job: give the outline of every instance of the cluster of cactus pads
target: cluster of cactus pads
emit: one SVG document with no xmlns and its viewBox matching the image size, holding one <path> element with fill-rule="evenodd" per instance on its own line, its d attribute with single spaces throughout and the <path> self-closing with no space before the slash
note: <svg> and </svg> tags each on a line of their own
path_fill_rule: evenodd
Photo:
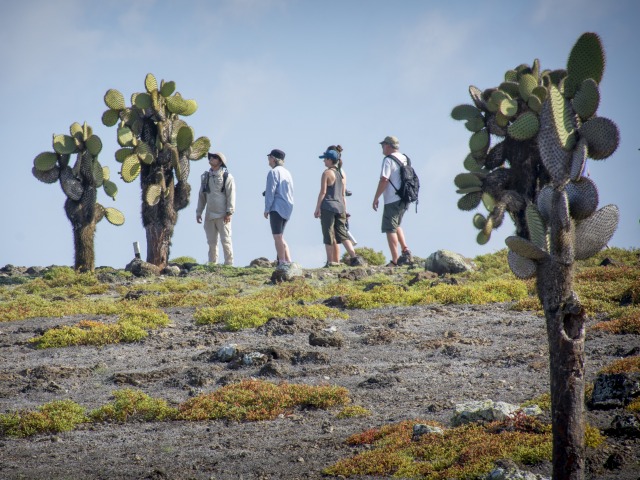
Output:
<svg viewBox="0 0 640 480">
<path fill-rule="evenodd" d="M 109 168 L 100 164 L 98 156 L 102 149 L 102 143 L 99 137 L 93 134 L 91 127 L 85 122 L 83 126 L 76 122 L 70 126 L 70 135 L 60 134 L 53 136 L 53 152 L 43 152 L 35 157 L 32 172 L 35 177 L 42 182 L 51 184 L 59 181 L 63 191 L 68 199 L 65 208 L 71 222 L 77 221 L 83 223 L 79 215 L 87 222 L 95 219 L 98 223 L 103 217 L 115 225 L 123 225 L 125 216 L 118 210 L 111 207 L 106 208 L 96 202 L 96 189 L 102 187 L 107 195 L 115 200 L 117 193 L 117 187 L 109 178 Z M 75 154 L 75 162 L 71 164 L 71 157 Z"/>
<path fill-rule="evenodd" d="M 584 174 L 587 159 L 600 160 L 607 158 L 616 150 L 619 142 L 618 127 L 610 120 L 596 115 L 600 100 L 599 85 L 604 72 L 605 58 L 600 39 L 596 33 L 585 33 L 578 39 L 569 56 L 566 69 L 541 71 L 539 61 L 535 59 L 532 66 L 523 64 L 505 73 L 504 80 L 499 86 L 482 91 L 473 86 L 468 89 L 474 104 L 456 105 L 451 114 L 454 119 L 466 121 L 465 125 L 472 134 L 469 142 L 470 152 L 463 164 L 468 172 L 457 175 L 454 181 L 458 193 L 463 194 L 457 203 L 460 210 L 473 210 L 483 203 L 489 214 L 476 213 L 473 218 L 473 225 L 480 230 L 476 240 L 482 245 L 489 240 L 492 230 L 500 226 L 508 212 L 516 225 L 516 235 L 507 238 L 509 264 L 516 277 L 527 278 L 535 277 L 537 263 L 551 257 L 564 264 L 590 257 L 606 246 L 618 225 L 618 208 L 614 205 L 608 205 L 598 210 L 598 191 L 594 183 Z M 569 235 L 570 244 L 559 248 L 555 238 Z"/>
<path fill-rule="evenodd" d="M 122 164 L 121 177 L 127 184 L 138 178 L 144 166 L 149 166 L 148 170 L 152 177 L 147 179 L 144 195 L 145 202 L 150 206 L 157 205 L 163 196 L 167 196 L 170 190 L 166 176 L 162 174 L 161 169 L 173 168 L 177 182 L 186 182 L 190 171 L 190 160 L 199 160 L 206 155 L 210 147 L 210 140 L 206 137 L 201 137 L 194 141 L 194 130 L 178 117 L 192 115 L 198 109 L 195 100 L 185 100 L 175 89 L 175 83 L 171 81 L 158 83 L 153 74 L 148 74 L 145 79 L 145 92 L 131 94 L 131 106 L 126 106 L 124 96 L 117 90 L 111 89 L 106 92 L 104 100 L 108 110 L 103 113 L 102 120 L 105 125 L 110 127 L 118 124 L 117 139 L 121 148 L 115 154 L 116 160 Z"/>
</svg>

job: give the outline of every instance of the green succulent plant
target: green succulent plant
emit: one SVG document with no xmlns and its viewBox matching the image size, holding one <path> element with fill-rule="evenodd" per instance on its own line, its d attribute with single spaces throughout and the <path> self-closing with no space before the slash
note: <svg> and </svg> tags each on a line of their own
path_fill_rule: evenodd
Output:
<svg viewBox="0 0 640 480">
<path fill-rule="evenodd" d="M 109 168 L 100 164 L 98 156 L 102 149 L 102 141 L 85 121 L 84 126 L 76 122 L 70 126 L 70 135 L 63 134 L 53 135 L 53 152 L 43 152 L 35 157 L 32 172 L 37 179 L 48 184 L 59 182 L 67 198 L 65 202 L 65 212 L 73 227 L 75 251 L 75 269 L 82 271 L 93 271 L 95 266 L 94 240 L 96 224 L 104 218 L 113 225 L 123 225 L 125 216 L 118 210 L 112 207 L 106 208 L 97 202 L 97 189 L 102 187 L 107 195 L 115 200 L 118 190 L 116 184 L 111 181 Z M 72 155 L 75 155 L 75 162 L 71 163 Z"/>
<path fill-rule="evenodd" d="M 457 120 L 474 120 L 474 130 L 469 142 L 470 153 L 463 163 L 468 172 L 457 176 L 454 183 L 462 197 L 458 202 L 459 209 L 473 211 L 484 199 L 487 215 L 475 213 L 473 225 L 480 230 L 476 241 L 482 244 L 488 241 L 493 230 L 501 226 L 507 212 L 515 224 L 516 233 L 506 239 L 509 266 L 516 276 L 523 279 L 536 277 L 538 296 L 545 310 L 550 348 L 552 404 L 554 424 L 554 479 L 577 478 L 584 469 L 584 442 L 582 414 L 582 401 L 584 390 L 584 311 L 573 289 L 574 261 L 591 257 L 607 245 L 618 225 L 619 213 L 617 205 L 607 205 L 598 209 L 598 192 L 594 182 L 584 175 L 586 160 L 601 160 L 613 155 L 619 143 L 619 133 L 614 121 L 596 115 L 600 100 L 599 84 L 604 74 L 605 56 L 599 35 L 585 32 L 576 42 L 569 55 L 566 69 L 541 70 L 538 59 L 531 66 L 523 64 L 505 73 L 503 82 L 497 87 L 481 90 L 471 85 L 469 91 L 473 104 L 455 106 L 450 115 Z M 475 129 L 481 121 L 484 127 Z"/>
<path fill-rule="evenodd" d="M 177 213 L 188 205 L 191 187 L 188 181 L 190 162 L 204 158 L 210 147 L 210 140 L 206 137 L 195 138 L 194 130 L 180 117 L 192 115 L 197 109 L 197 103 L 193 100 L 183 98 L 172 81 L 158 83 L 150 72 L 145 79 L 145 91 L 131 94 L 131 104 L 127 106 L 124 95 L 113 88 L 105 92 L 104 101 L 108 108 L 101 117 L 105 126 L 117 126 L 117 140 L 120 148 L 115 154 L 116 160 L 122 164 L 120 174 L 125 182 L 130 183 L 139 178 L 143 194 L 142 216 L 147 238 L 147 261 L 161 267 L 167 264 L 172 235 L 178 217 Z"/>
</svg>

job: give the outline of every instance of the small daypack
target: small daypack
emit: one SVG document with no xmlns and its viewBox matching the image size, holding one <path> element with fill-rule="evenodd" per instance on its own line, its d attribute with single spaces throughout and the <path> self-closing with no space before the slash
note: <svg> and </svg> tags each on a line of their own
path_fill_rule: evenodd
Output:
<svg viewBox="0 0 640 480">
<path fill-rule="evenodd" d="M 402 164 L 397 158 L 392 155 L 387 156 L 391 158 L 398 164 L 401 182 L 398 188 L 390 182 L 399 197 L 403 203 L 408 204 L 415 202 L 417 211 L 418 198 L 420 186 L 420 182 L 416 172 L 411 165 L 409 157 L 405 155 L 407 161 L 406 165 Z"/>
</svg>

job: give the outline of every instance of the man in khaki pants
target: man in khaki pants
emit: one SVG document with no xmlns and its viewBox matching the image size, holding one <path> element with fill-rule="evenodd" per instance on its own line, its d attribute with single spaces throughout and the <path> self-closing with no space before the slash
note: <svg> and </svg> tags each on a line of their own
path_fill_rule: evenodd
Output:
<svg viewBox="0 0 640 480">
<path fill-rule="evenodd" d="M 235 209 L 235 181 L 227 169 L 227 161 L 223 153 L 208 153 L 208 158 L 211 169 L 202 174 L 196 214 L 197 223 L 203 223 L 202 214 L 206 205 L 204 228 L 209 246 L 208 255 L 208 262 L 217 263 L 218 257 L 218 237 L 220 237 L 224 255 L 224 265 L 233 265 L 233 252 L 231 238 L 231 218 Z"/>
</svg>

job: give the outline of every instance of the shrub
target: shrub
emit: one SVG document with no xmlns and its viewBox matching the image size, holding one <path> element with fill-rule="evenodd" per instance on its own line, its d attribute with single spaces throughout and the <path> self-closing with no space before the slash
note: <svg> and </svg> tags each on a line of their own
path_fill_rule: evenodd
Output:
<svg viewBox="0 0 640 480">
<path fill-rule="evenodd" d="M 72 430 L 79 424 L 88 420 L 85 414 L 85 409 L 76 403 L 70 400 L 50 402 L 41 406 L 35 411 L 24 411 L 5 414 L 0 414 L 0 430 L 4 435 L 23 437 L 30 436 L 39 433 L 55 433 Z"/>
<path fill-rule="evenodd" d="M 378 266 L 386 264 L 386 259 L 382 251 L 375 251 L 371 248 L 367 247 L 360 247 L 355 249 L 356 254 L 364 258 L 369 265 Z M 342 257 L 341 262 L 348 263 L 350 257 L 348 253 L 345 253 Z"/>
</svg>

